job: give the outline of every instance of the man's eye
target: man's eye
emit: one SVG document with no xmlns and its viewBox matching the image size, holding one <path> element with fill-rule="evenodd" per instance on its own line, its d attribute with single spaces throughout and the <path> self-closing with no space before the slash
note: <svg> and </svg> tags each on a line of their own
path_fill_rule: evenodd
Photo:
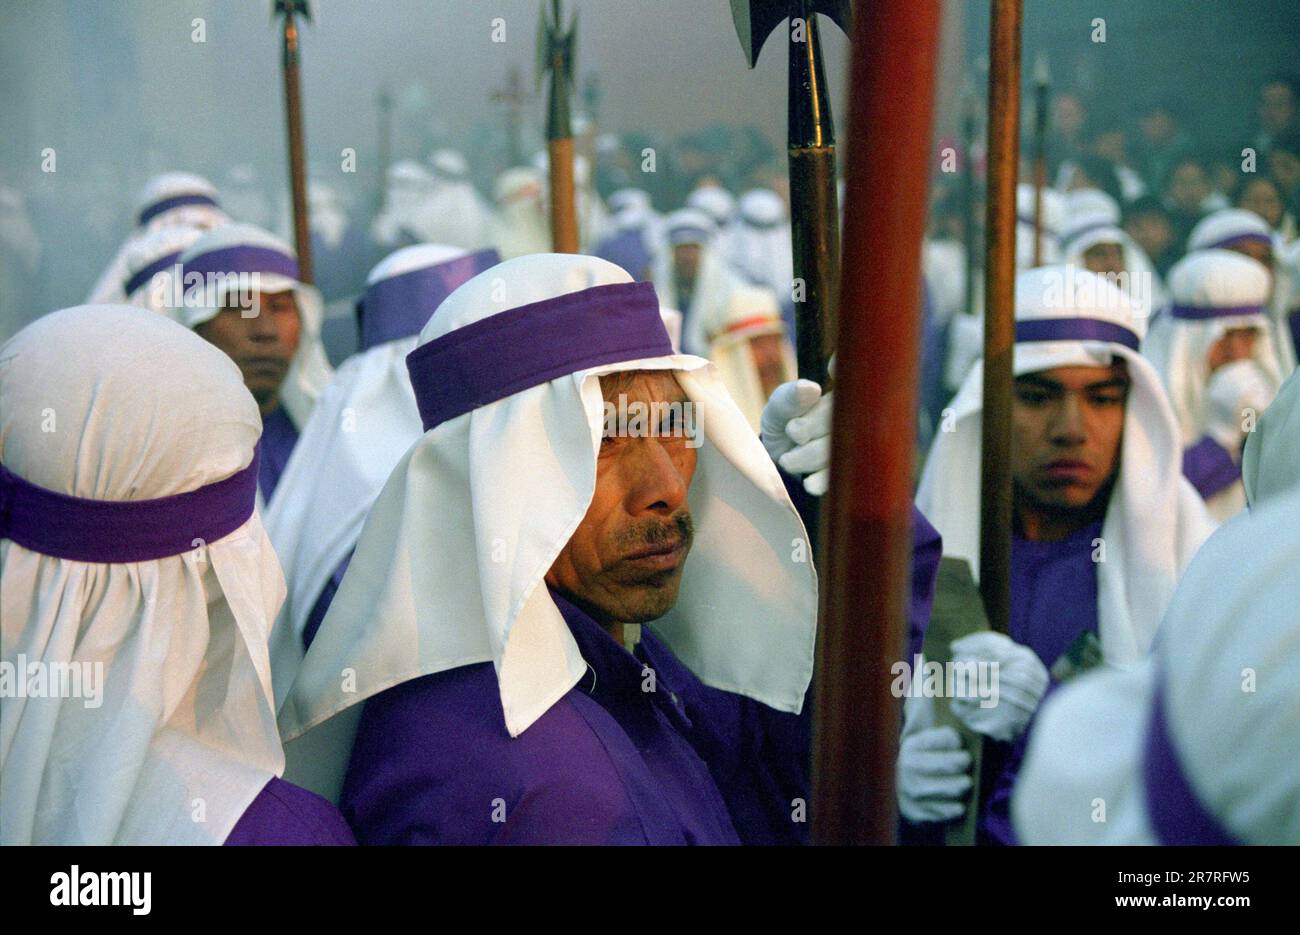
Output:
<svg viewBox="0 0 1300 935">
<path fill-rule="evenodd" d="M 1093 405 L 1105 407 L 1123 404 L 1125 398 L 1123 393 L 1110 393 L 1092 394 L 1091 401 Z"/>
<path fill-rule="evenodd" d="M 1047 402 L 1048 398 L 1048 394 L 1040 390 L 1024 389 L 1017 389 L 1016 394 L 1018 399 L 1024 404 L 1034 406 L 1041 405 Z"/>
</svg>

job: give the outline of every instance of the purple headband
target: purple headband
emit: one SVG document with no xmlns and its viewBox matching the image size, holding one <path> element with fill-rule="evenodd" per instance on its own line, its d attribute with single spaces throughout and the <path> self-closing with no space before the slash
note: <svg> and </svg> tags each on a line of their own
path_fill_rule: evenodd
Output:
<svg viewBox="0 0 1300 935">
<path fill-rule="evenodd" d="M 1063 243 L 1068 244 L 1086 234 L 1096 231 L 1109 228 L 1119 229 L 1118 223 L 1110 221 L 1100 221 L 1085 225 L 1076 229 L 1071 230 L 1064 234 L 1061 239 Z"/>
<path fill-rule="evenodd" d="M 360 350 L 367 350 L 380 344 L 418 334 L 434 311 L 451 292 L 470 279 L 501 261 L 496 249 L 488 249 L 387 278 L 370 285 L 357 303 L 356 310 L 360 326 Z"/>
<path fill-rule="evenodd" d="M 1225 306 L 1191 306 L 1174 304 L 1168 310 L 1173 317 L 1185 320 L 1202 320 L 1231 317 L 1241 317 L 1264 314 L 1265 308 L 1261 305 Z"/>
<path fill-rule="evenodd" d="M 425 431 L 477 408 L 575 371 L 608 364 L 674 354 L 661 318 L 656 293 L 651 283 L 621 283 L 596 287 L 500 312 L 455 330 L 415 349 L 407 357 L 407 365 Z"/>
<path fill-rule="evenodd" d="M 112 501 L 85 499 L 56 492 L 31 483 L 0 466 L 0 539 L 8 539 L 39 554 L 77 561 L 114 564 L 147 561 L 183 554 L 195 548 L 195 539 L 212 544 L 242 526 L 254 511 L 260 443 L 250 465 L 225 479 L 188 492 L 150 500 Z"/>
<path fill-rule="evenodd" d="M 1157 681 L 1146 739 L 1143 768 L 1143 781 L 1149 821 L 1160 843 L 1166 845 L 1233 846 L 1241 844 L 1202 805 L 1183 770 L 1169 733 L 1164 708 L 1162 683 Z"/>
<path fill-rule="evenodd" d="M 1015 324 L 1015 339 L 1017 343 L 1061 341 L 1093 341 L 1119 344 L 1137 352 L 1140 345 L 1139 337 L 1130 329 L 1114 322 L 1090 318 L 1044 318 L 1038 319 L 1018 320 Z"/>
<path fill-rule="evenodd" d="M 184 282 L 194 273 L 204 276 L 264 273 L 281 275 L 297 281 L 299 274 L 298 263 L 294 257 L 275 248 L 245 244 L 236 244 L 231 246 L 219 248 L 197 255 L 184 262 Z"/>
<path fill-rule="evenodd" d="M 138 224 L 143 226 L 155 217 L 174 208 L 189 205 L 207 205 L 215 207 L 220 207 L 215 199 L 207 195 L 194 193 L 174 196 L 152 203 L 141 211 L 138 217 Z"/>
<path fill-rule="evenodd" d="M 1272 239 L 1268 235 L 1256 232 L 1249 232 L 1233 235 L 1207 245 L 1200 249 L 1226 248 L 1243 243 L 1258 243 L 1272 249 L 1273 245 Z"/>
<path fill-rule="evenodd" d="M 129 297 L 142 285 L 147 282 L 156 274 L 175 265 L 181 255 L 181 251 L 176 251 L 165 255 L 139 270 L 127 279 L 124 285 L 125 294 Z"/>
<path fill-rule="evenodd" d="M 673 228 L 668 233 L 668 239 L 671 245 L 698 244 L 707 244 L 711 239 L 711 234 L 704 227 L 685 225 Z"/>
</svg>

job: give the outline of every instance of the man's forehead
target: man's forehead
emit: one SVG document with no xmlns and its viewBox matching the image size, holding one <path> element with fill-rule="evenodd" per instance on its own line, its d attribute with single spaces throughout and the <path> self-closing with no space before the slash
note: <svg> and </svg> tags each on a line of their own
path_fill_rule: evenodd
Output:
<svg viewBox="0 0 1300 935">
<path fill-rule="evenodd" d="M 1059 367 L 1020 375 L 1016 380 L 1070 387 L 1089 386 L 1094 384 L 1121 381 L 1125 383 L 1130 382 L 1124 360 L 1117 360 L 1109 365 L 1083 365 Z"/>
<path fill-rule="evenodd" d="M 602 395 L 606 398 L 616 397 L 621 394 L 631 398 L 639 398 L 649 400 L 681 400 L 687 398 L 673 370 L 636 370 L 605 374 L 600 377 Z"/>
</svg>

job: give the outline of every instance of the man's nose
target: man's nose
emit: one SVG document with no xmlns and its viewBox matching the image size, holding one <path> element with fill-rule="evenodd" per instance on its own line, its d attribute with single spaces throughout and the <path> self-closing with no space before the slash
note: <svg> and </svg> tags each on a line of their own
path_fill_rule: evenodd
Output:
<svg viewBox="0 0 1300 935">
<path fill-rule="evenodd" d="M 1086 428 L 1082 404 L 1077 394 L 1067 393 L 1056 408 L 1049 426 L 1050 437 L 1054 443 L 1062 445 L 1080 445 L 1086 438 Z"/>
<path fill-rule="evenodd" d="M 648 511 L 670 515 L 686 505 L 687 495 L 687 486 L 679 468 L 667 448 L 660 439 L 652 437 L 638 439 L 632 456 L 631 474 L 629 488 L 629 512 L 634 515 Z"/>
<path fill-rule="evenodd" d="M 263 304 L 254 308 L 254 314 L 249 318 L 245 319 L 247 332 L 251 340 L 259 342 L 271 342 L 279 340 L 279 334 L 276 324 L 274 312 Z"/>
</svg>

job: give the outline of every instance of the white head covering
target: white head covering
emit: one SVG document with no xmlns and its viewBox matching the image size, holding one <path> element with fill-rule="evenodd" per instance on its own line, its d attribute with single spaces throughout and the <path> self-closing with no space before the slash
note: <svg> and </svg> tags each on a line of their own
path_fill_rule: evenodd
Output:
<svg viewBox="0 0 1300 935">
<path fill-rule="evenodd" d="M 530 167 L 517 167 L 504 171 L 497 181 L 494 191 L 498 214 L 490 222 L 489 241 L 505 259 L 549 251 L 551 243 L 549 222 L 545 212 L 545 184 L 541 174 Z"/>
<path fill-rule="evenodd" d="M 136 227 L 104 270 L 87 297 L 87 304 L 124 303 L 129 299 L 123 285 L 127 279 L 128 255 L 138 249 L 139 241 L 160 228 L 182 226 L 210 230 L 230 222 L 230 218 L 218 204 L 216 188 L 203 177 L 188 172 L 168 172 L 151 179 L 143 188 L 136 201 L 134 219 Z"/>
<path fill-rule="evenodd" d="M 1243 240 L 1256 239 L 1272 248 L 1273 242 L 1272 232 L 1266 221 L 1252 211 L 1236 208 L 1224 208 L 1209 214 L 1200 220 L 1192 229 L 1188 237 L 1187 248 L 1188 252 L 1214 248 L 1225 248 Z"/>
<path fill-rule="evenodd" d="M 705 322 L 710 344 L 709 357 L 718 371 L 729 393 L 756 432 L 759 430 L 762 411 L 767 399 L 749 342 L 754 338 L 764 336 L 780 336 L 785 373 L 780 382 L 796 379 L 797 365 L 793 348 L 789 340 L 776 296 L 766 287 L 739 284 L 731 292 L 724 321 Z"/>
<path fill-rule="evenodd" d="M 374 239 L 382 246 L 401 246 L 403 241 L 423 239 L 424 218 L 434 182 L 428 170 L 415 160 L 403 159 L 393 163 L 387 170 L 383 210 L 373 221 L 371 231 Z"/>
<path fill-rule="evenodd" d="M 715 246 L 716 226 L 709 215 L 697 209 L 683 207 L 664 218 L 663 231 L 665 246 L 658 254 L 652 269 L 652 281 L 665 304 L 675 309 L 685 309 L 682 330 L 681 347 L 686 353 L 707 355 L 710 346 L 709 323 L 724 321 L 731 294 L 739 283 L 724 257 Z M 693 243 L 701 248 L 693 294 L 689 297 L 678 293 L 674 267 L 673 246 Z"/>
<path fill-rule="evenodd" d="M 0 722 L 0 842 L 82 844 L 221 844 L 262 787 L 284 766 L 273 710 L 266 640 L 284 593 L 282 575 L 253 503 L 249 480 L 247 519 L 227 534 L 212 531 L 197 547 L 163 558 L 114 563 L 53 557 L 0 536 L 0 657 L 5 663 L 102 664 L 102 705 L 90 708 L 79 698 L 3 698 Z M 260 414 L 235 365 L 215 348 L 163 317 L 123 306 L 83 306 L 50 314 L 34 322 L 0 348 L 0 463 L 24 481 L 60 494 L 100 501 L 139 501 L 178 495 L 226 480 L 250 467 L 261 428 Z M 194 532 L 209 529 L 215 518 L 204 514 Z"/>
<path fill-rule="evenodd" d="M 180 271 L 180 256 L 205 233 L 203 229 L 185 225 L 171 225 L 149 231 L 128 243 L 126 254 L 124 290 L 129 304 L 169 317 L 174 314 L 174 295 L 180 287 L 177 277 Z"/>
<path fill-rule="evenodd" d="M 1292 487 L 1300 478 L 1300 455 L 1295 448 L 1300 436 L 1300 378 L 1294 370 L 1282 384 L 1273 401 L 1260 416 L 1252 433 L 1248 434 L 1242 456 L 1241 469 L 1246 498 L 1252 509 L 1261 502 L 1277 497 Z"/>
<path fill-rule="evenodd" d="M 1200 498 L 1182 475 L 1182 450 L 1176 420 L 1153 367 L 1136 352 L 1141 327 L 1123 293 L 1096 274 L 1063 265 L 1024 271 L 1016 279 L 1017 340 L 1013 365 L 1016 376 L 1060 367 L 1109 365 L 1117 358 L 1125 362 L 1130 380 L 1118 480 L 1112 490 L 1101 533 L 1107 548 L 1106 561 L 1098 565 L 1098 630 L 1107 662 L 1127 665 L 1144 656 L 1182 568 L 1213 527 Z M 937 434 L 917 492 L 917 505 L 943 537 L 944 554 L 966 559 L 978 578 L 982 388 L 982 361 L 972 369 L 952 404 L 955 429 Z M 1048 333 L 1062 334 L 1061 339 L 1049 339 Z"/>
<path fill-rule="evenodd" d="M 428 197 L 419 213 L 418 231 L 422 240 L 461 248 L 465 250 L 479 249 L 486 245 L 489 237 L 490 210 L 467 177 L 469 168 L 464 156 L 452 149 L 439 149 L 430 154 L 429 161 L 433 171 Z"/>
<path fill-rule="evenodd" d="M 1204 249 L 1188 254 L 1169 271 L 1172 305 L 1154 321 L 1141 349 L 1160 376 L 1173 405 L 1184 446 L 1195 442 L 1205 431 L 1207 385 L 1211 375 L 1207 359 L 1211 347 L 1231 328 L 1259 328 L 1252 361 L 1273 393 L 1281 384 L 1282 376 L 1267 317 L 1270 278 L 1266 267 L 1249 257 L 1223 249 Z"/>
<path fill-rule="evenodd" d="M 298 346 L 280 390 L 279 398 L 296 427 L 305 425 L 317 398 L 334 374 L 320 339 L 323 304 L 318 290 L 297 280 L 297 261 L 293 249 L 285 242 L 261 229 L 246 224 L 230 224 L 205 234 L 182 254 L 181 261 L 184 271 L 184 305 L 173 312 L 180 322 L 191 329 L 215 317 L 221 309 L 228 290 L 218 281 L 215 288 L 207 288 L 207 282 L 193 282 L 194 271 L 215 260 L 221 273 L 242 272 L 246 267 L 236 262 L 222 262 L 227 250 L 251 249 L 268 258 L 280 271 L 267 271 L 267 265 L 253 266 L 258 290 L 269 294 L 294 290 L 301 319 L 301 328 Z"/>
<path fill-rule="evenodd" d="M 675 608 L 652 626 L 707 685 L 747 695 L 781 711 L 798 711 L 812 671 L 817 582 L 811 564 L 790 561 L 791 542 L 806 535 L 773 464 L 705 360 L 669 353 L 663 328 L 646 322 L 646 308 L 658 310 L 652 288 L 605 261 L 585 256 L 548 254 L 509 260 L 463 285 L 443 303 L 425 328 L 412 370 L 428 379 L 452 367 L 464 378 L 493 385 L 472 395 L 496 399 L 435 423 L 400 460 L 369 514 L 350 568 L 280 714 L 293 778 L 328 796 L 336 796 L 348 758 L 360 701 L 416 677 L 491 660 L 497 669 L 506 729 L 517 737 L 579 681 L 587 668 L 542 579 L 585 515 L 594 490 L 604 411 L 599 374 L 648 369 L 671 369 L 696 407 L 703 438 L 689 500 L 697 531 Z M 553 348 L 557 376 L 500 398 L 497 383 L 516 370 L 535 372 L 536 340 L 555 341 L 584 320 L 588 339 L 572 343 L 572 374 Z M 491 370 L 463 358 L 441 359 L 474 337 L 495 355 Z M 346 665 L 356 677 L 344 692 L 338 674 Z M 508 344 L 496 331 L 513 327 L 521 329 Z M 590 333 L 608 319 L 607 334 Z M 618 359 L 646 350 L 644 359 Z"/>
<path fill-rule="evenodd" d="M 319 399 L 294 448 L 281 480 L 285 493 L 274 498 L 265 518 L 267 530 L 285 569 L 289 592 L 270 645 L 278 704 L 283 700 L 303 655 L 302 640 L 305 625 L 326 582 L 355 545 L 365 516 L 396 463 L 422 433 L 420 417 L 406 367 L 406 357 L 417 345 L 418 335 L 413 333 L 366 348 L 345 362 Z M 367 287 L 416 271 L 442 266 L 467 255 L 463 249 L 444 245 L 420 244 L 400 249 L 380 262 L 368 276 Z M 422 304 L 411 317 L 427 320 L 447 293 L 426 286 L 427 304 Z M 454 267 L 447 270 L 453 286 L 468 279 L 477 266 L 468 266 L 462 275 Z M 367 314 L 380 314 L 383 310 L 371 308 Z"/>
<path fill-rule="evenodd" d="M 1060 261 L 1060 235 L 1066 220 L 1066 197 L 1052 188 L 1043 188 L 1042 195 L 1040 265 L 1049 265 Z M 1018 269 L 1027 269 L 1033 267 L 1035 186 L 1031 183 L 1020 183 L 1017 187 L 1017 209 L 1016 252 Z"/>
<path fill-rule="evenodd" d="M 1162 623 L 1151 660 L 1133 671 L 1091 673 L 1052 696 L 1038 715 L 1011 808 L 1020 840 L 1030 844 L 1181 844 L 1197 843 L 1300 844 L 1300 758 L 1300 628 L 1287 609 L 1300 605 L 1300 578 L 1294 571 L 1300 561 L 1300 494 L 1293 481 L 1276 496 L 1229 521 L 1205 543 L 1188 567 Z M 1297 462 L 1294 439 L 1287 445 L 1294 479 Z M 1095 820 L 1099 800 L 1105 804 L 1105 821 Z"/>
<path fill-rule="evenodd" d="M 793 261 L 791 228 L 784 201 L 773 190 L 760 188 L 751 190 L 742 195 L 739 202 L 739 217 L 734 225 L 730 240 L 729 261 L 746 279 L 755 284 L 768 286 L 779 296 L 791 295 L 793 279 Z"/>
</svg>

